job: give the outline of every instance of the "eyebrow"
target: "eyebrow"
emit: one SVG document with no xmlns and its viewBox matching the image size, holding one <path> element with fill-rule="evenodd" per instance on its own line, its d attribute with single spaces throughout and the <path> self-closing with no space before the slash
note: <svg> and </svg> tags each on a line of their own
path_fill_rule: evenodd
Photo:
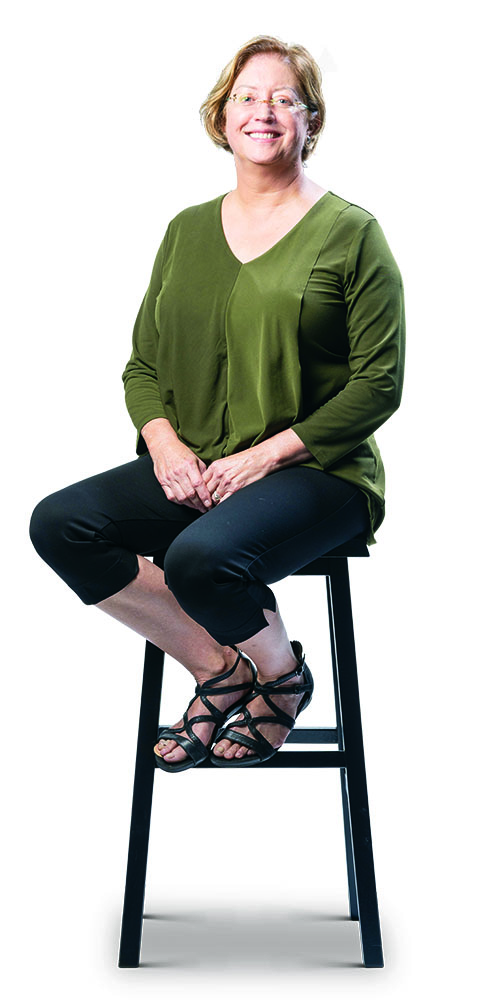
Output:
<svg viewBox="0 0 500 1000">
<path fill-rule="evenodd" d="M 257 86 L 248 84 L 240 84 L 233 88 L 236 90 L 243 88 L 246 90 L 257 90 L 258 88 Z M 295 88 L 290 85 L 281 85 L 283 86 L 278 86 L 273 89 L 273 92 L 284 90 L 289 90 L 296 94 Z"/>
</svg>

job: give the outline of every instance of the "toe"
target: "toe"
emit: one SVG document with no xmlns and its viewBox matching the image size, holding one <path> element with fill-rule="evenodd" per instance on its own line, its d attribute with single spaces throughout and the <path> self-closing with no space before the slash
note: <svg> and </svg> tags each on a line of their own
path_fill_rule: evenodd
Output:
<svg viewBox="0 0 500 1000">
<path fill-rule="evenodd" d="M 169 762 L 173 763 L 184 759 L 186 755 L 185 751 L 180 747 L 179 747 L 175 741 L 171 740 L 166 741 L 160 740 L 154 749 L 157 754 Z"/>
<path fill-rule="evenodd" d="M 168 752 L 169 753 L 162 754 L 163 757 L 167 762 L 172 763 L 178 762 L 184 760 L 187 756 L 186 752 L 179 746 L 175 745 L 173 749 Z"/>
</svg>

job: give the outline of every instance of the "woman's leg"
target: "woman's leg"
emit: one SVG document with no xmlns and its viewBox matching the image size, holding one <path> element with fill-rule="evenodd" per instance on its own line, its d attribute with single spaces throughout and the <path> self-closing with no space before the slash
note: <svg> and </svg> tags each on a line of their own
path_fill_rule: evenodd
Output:
<svg viewBox="0 0 500 1000">
<path fill-rule="evenodd" d="M 222 674 L 235 663 L 236 657 L 234 646 L 220 644 L 182 610 L 175 598 L 165 584 L 163 571 L 144 557 L 138 556 L 139 570 L 134 580 L 118 593 L 98 603 L 97 607 L 146 638 L 186 667 L 200 685 Z M 183 762 L 189 754 L 172 739 L 160 741 L 154 749 L 169 763 Z M 246 658 L 241 658 L 228 682 L 228 686 L 248 684 L 253 676 Z M 220 684 L 220 694 L 210 693 L 210 701 L 223 713 L 241 699 L 234 693 L 224 694 L 224 686 Z M 209 746 L 215 726 L 212 721 L 193 723 L 193 732 L 205 745 Z M 199 697 L 189 709 L 188 718 L 208 714 Z M 174 728 L 183 725 L 181 720 L 176 723 Z"/>
<path fill-rule="evenodd" d="M 301 467 L 292 467 L 252 484 L 229 498 L 178 537 L 167 553 L 165 561 L 166 579 L 182 607 L 220 642 L 234 643 L 252 659 L 257 666 L 259 682 L 266 683 L 294 670 L 297 663 L 269 584 L 284 578 L 320 555 L 368 529 L 368 511 L 366 498 L 355 486 L 320 471 Z M 275 746 L 283 744 L 289 730 L 274 723 L 259 725 L 259 732 Z M 300 695 L 272 695 L 279 708 L 294 718 L 301 699 Z M 229 758 L 253 752 L 236 742 L 221 740 L 214 751 Z M 271 714 L 260 696 L 251 702 L 250 711 L 253 716 Z"/>
<path fill-rule="evenodd" d="M 226 671 L 236 661 L 234 645 L 221 644 L 185 613 L 166 586 L 163 571 L 142 555 L 166 550 L 179 533 L 200 516 L 197 512 L 169 502 L 154 475 L 149 455 L 80 482 L 45 498 L 33 512 L 30 528 L 32 541 L 39 554 L 85 603 L 95 605 L 148 639 L 187 668 L 199 684 Z M 231 678 L 231 684 L 248 684 L 252 676 L 248 662 L 242 658 Z M 221 711 L 240 700 L 234 693 L 210 696 L 213 703 Z M 196 725 L 194 730 L 201 740 L 208 742 L 214 727 L 213 723 Z M 183 760 L 187 754 L 175 744 L 178 752 L 168 760 Z M 206 710 L 194 704 L 189 715 L 206 714 Z"/>
<path fill-rule="evenodd" d="M 221 645 L 181 609 L 174 596 L 165 585 L 163 572 L 147 560 L 139 556 L 139 572 L 133 581 L 119 593 L 99 603 L 97 607 L 143 636 L 183 664 L 193 675 L 199 685 L 222 674 L 235 660 L 234 646 Z M 275 612 L 263 611 L 269 626 L 260 634 L 239 645 L 242 652 L 259 665 L 259 679 L 263 682 L 294 670 L 297 664 L 278 608 Z M 160 741 L 155 748 L 168 763 L 182 762 L 188 756 L 174 739 Z M 219 743 L 216 752 L 229 758 L 243 756 L 248 749 L 225 739 Z M 294 695 L 279 695 L 274 698 L 279 707 L 293 717 L 301 697 Z M 193 724 L 194 732 L 203 743 L 209 746 L 214 728 L 213 722 Z M 251 673 L 246 660 L 242 659 L 230 681 L 231 685 L 250 681 Z M 224 711 L 235 703 L 235 694 L 221 694 L 209 696 L 219 710 Z M 283 727 L 273 725 L 272 739 L 277 747 L 283 743 L 289 731 Z M 188 718 L 207 713 L 198 698 L 189 709 Z M 174 728 L 183 724 L 179 719 Z M 260 698 L 256 703 L 256 709 L 261 702 Z"/>
<path fill-rule="evenodd" d="M 295 670 L 298 665 L 277 605 L 275 613 L 264 608 L 264 613 L 268 626 L 254 637 L 241 644 L 239 648 L 249 656 L 257 666 L 257 678 L 260 683 L 266 683 Z M 218 741 L 214 748 L 214 753 L 227 759 L 238 758 L 253 754 L 252 750 L 235 741 L 225 738 Z M 259 731 L 276 748 L 280 747 L 285 741 L 290 731 L 287 727 L 274 723 L 259 725 Z M 273 694 L 272 699 L 279 709 L 294 718 L 303 695 L 299 694 Z M 261 696 L 252 701 L 248 708 L 252 717 L 270 715 L 269 708 Z M 299 674 L 292 682 L 298 686 L 304 683 L 304 674 Z M 240 730 L 244 735 L 250 735 L 247 727 Z M 240 713 L 234 721 L 244 718 Z"/>
</svg>

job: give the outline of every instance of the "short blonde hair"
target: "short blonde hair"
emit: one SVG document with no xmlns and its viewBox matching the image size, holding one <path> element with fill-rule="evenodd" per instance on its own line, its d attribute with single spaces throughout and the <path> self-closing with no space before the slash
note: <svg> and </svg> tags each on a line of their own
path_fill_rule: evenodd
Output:
<svg viewBox="0 0 500 1000">
<path fill-rule="evenodd" d="M 302 151 L 302 160 L 305 161 L 313 151 L 324 127 L 326 110 L 321 87 L 321 73 L 319 67 L 306 48 L 300 45 L 287 45 L 275 36 L 259 35 L 242 46 L 221 73 L 219 78 L 200 108 L 200 116 L 208 135 L 214 143 L 227 151 L 231 151 L 225 132 L 226 101 L 230 95 L 235 80 L 249 59 L 256 55 L 267 53 L 274 53 L 290 64 L 295 74 L 301 100 L 307 105 L 309 121 L 315 123 L 315 129 Z"/>
</svg>

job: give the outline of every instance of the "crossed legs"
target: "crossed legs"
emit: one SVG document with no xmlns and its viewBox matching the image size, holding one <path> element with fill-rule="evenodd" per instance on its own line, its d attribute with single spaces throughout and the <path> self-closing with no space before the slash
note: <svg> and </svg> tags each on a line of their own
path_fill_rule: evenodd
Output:
<svg viewBox="0 0 500 1000">
<path fill-rule="evenodd" d="M 165 584 L 163 571 L 139 555 L 139 571 L 134 580 L 118 593 L 98 603 L 97 607 L 143 636 L 184 665 L 200 685 L 226 671 L 237 660 L 233 646 L 219 644 L 206 630 L 186 614 Z M 277 610 L 264 612 L 269 625 L 253 638 L 239 644 L 241 651 L 258 665 L 258 677 L 263 683 L 295 668 L 296 661 L 280 615 Z M 188 755 L 173 739 L 157 744 L 157 751 L 168 763 L 176 763 L 185 759 Z M 233 741 L 223 740 L 218 743 L 214 752 L 229 759 L 253 753 L 249 749 Z M 263 735 L 279 747 L 285 739 L 288 732 L 283 726 L 262 727 Z M 231 680 L 231 685 L 251 681 L 251 670 L 246 659 L 242 658 Z M 200 740 L 209 746 L 213 735 L 214 723 L 195 723 L 193 729 Z M 221 686 L 221 694 L 211 695 L 211 701 L 223 712 L 236 702 L 235 694 L 225 694 Z M 300 698 L 295 695 L 281 695 L 276 698 L 278 706 L 292 716 Z M 205 714 L 203 706 L 198 698 L 191 707 L 190 717 Z M 255 700 L 253 714 L 258 715 L 263 709 L 260 698 Z"/>
<path fill-rule="evenodd" d="M 237 647 L 243 653 L 231 682 L 248 685 L 252 672 L 246 656 L 255 663 L 261 684 L 294 671 L 297 663 L 269 584 L 283 578 L 327 550 L 367 529 L 368 522 L 366 498 L 352 485 L 320 471 L 299 466 L 277 472 L 244 488 L 205 515 L 168 501 L 156 478 L 148 455 L 61 491 L 41 502 L 32 516 L 31 537 L 40 555 L 87 604 L 93 604 L 141 634 L 185 666 L 200 685 L 224 673 L 235 664 Z M 263 736 L 275 746 L 281 745 L 289 731 L 284 726 L 259 724 Z M 220 740 L 215 755 L 240 757 L 252 751 L 234 741 Z M 276 695 L 277 706 L 294 719 L 301 695 Z M 172 762 L 181 761 L 186 753 L 173 739 L 161 747 L 161 755 Z M 224 695 L 222 691 L 211 699 L 221 712 L 241 702 L 233 693 Z M 196 735 L 206 746 L 211 742 L 215 723 L 196 722 Z M 164 573 L 144 556 L 160 550 L 166 551 Z M 251 702 L 252 716 L 267 714 L 260 697 Z M 189 716 L 207 713 L 195 702 Z"/>
</svg>

